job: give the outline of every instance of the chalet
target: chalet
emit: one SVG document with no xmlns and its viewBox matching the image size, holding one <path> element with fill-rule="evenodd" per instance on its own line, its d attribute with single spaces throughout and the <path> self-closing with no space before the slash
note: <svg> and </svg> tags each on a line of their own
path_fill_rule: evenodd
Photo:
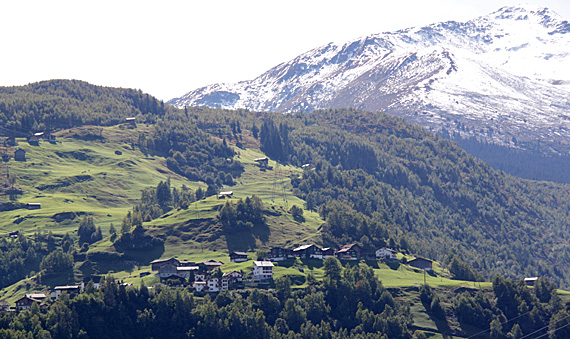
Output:
<svg viewBox="0 0 570 339">
<path fill-rule="evenodd" d="M 178 272 L 178 266 L 171 262 L 168 262 L 158 267 L 158 273 L 155 274 L 155 276 L 160 278 L 163 279 L 168 278 L 172 276 L 177 276 Z"/>
<path fill-rule="evenodd" d="M 232 272 L 227 272 L 223 274 L 222 278 L 228 279 L 229 284 L 237 283 L 242 282 L 243 278 L 243 274 L 241 272 L 235 271 L 230 271 Z"/>
<path fill-rule="evenodd" d="M 159 267 L 163 265 L 170 264 L 176 266 L 176 267 L 179 266 L 179 262 L 177 259 L 173 258 L 169 258 L 167 259 L 161 259 L 155 260 L 150 263 L 152 271 L 158 271 Z"/>
<path fill-rule="evenodd" d="M 208 271 L 212 270 L 223 265 L 223 263 L 218 261 L 210 260 L 206 261 L 205 261 L 198 264 L 201 268 L 203 268 Z"/>
<path fill-rule="evenodd" d="M 534 286 L 536 282 L 538 279 L 538 277 L 526 277 L 528 278 L 524 278 L 524 283 L 528 286 Z"/>
<path fill-rule="evenodd" d="M 322 259 L 325 259 L 329 257 L 334 257 L 335 253 L 335 250 L 332 248 L 328 247 L 326 248 L 322 248 L 321 251 L 322 255 Z"/>
<path fill-rule="evenodd" d="M 9 303 L 4 301 L 0 301 L 0 311 L 9 311 L 10 307 L 9 308 Z"/>
<path fill-rule="evenodd" d="M 416 258 L 416 259 L 409 261 L 408 264 L 410 266 L 425 270 L 426 271 L 431 271 L 432 269 L 432 261 L 427 259 L 421 258 Z"/>
<path fill-rule="evenodd" d="M 362 248 L 357 244 L 350 244 L 342 247 L 336 254 L 338 259 L 349 260 L 358 260 L 362 258 Z"/>
<path fill-rule="evenodd" d="M 29 210 L 37 209 L 41 209 L 41 203 L 27 203 L 26 208 Z"/>
<path fill-rule="evenodd" d="M 16 301 L 16 308 L 19 310 L 23 310 L 30 309 L 33 303 L 35 303 L 39 304 L 46 298 L 46 294 L 26 294 L 25 296 Z"/>
<path fill-rule="evenodd" d="M 322 259 L 322 252 L 320 248 L 313 244 L 309 244 L 311 245 L 306 245 L 300 246 L 294 249 L 293 250 L 293 255 L 302 259 L 308 259 L 313 258 L 318 259 Z"/>
<path fill-rule="evenodd" d="M 36 134 L 35 132 L 33 136 L 38 138 L 39 139 L 43 139 L 44 137 L 44 132 L 37 132 Z"/>
<path fill-rule="evenodd" d="M 233 191 L 223 191 L 218 194 L 218 199 L 225 199 L 227 197 L 229 198 L 233 196 Z"/>
<path fill-rule="evenodd" d="M 232 262 L 243 262 L 248 260 L 248 256 L 247 253 L 243 252 L 233 252 L 229 255 L 231 263 Z"/>
<path fill-rule="evenodd" d="M 259 157 L 261 158 L 256 158 L 255 157 L 254 162 L 256 162 L 262 167 L 267 167 L 269 159 L 266 157 Z"/>
<path fill-rule="evenodd" d="M 15 231 L 13 231 L 9 232 L 9 237 L 12 238 L 17 238 L 19 234 L 19 231 L 17 230 Z"/>
<path fill-rule="evenodd" d="M 267 256 L 273 261 L 282 261 L 294 257 L 293 253 L 291 249 L 289 249 L 278 247 L 273 247 Z"/>
<path fill-rule="evenodd" d="M 127 117 L 125 120 L 127 123 L 134 124 L 136 123 L 136 117 Z"/>
<path fill-rule="evenodd" d="M 377 250 L 376 251 L 376 258 L 378 259 L 382 259 L 393 260 L 397 259 L 396 254 L 397 253 L 396 251 L 389 248 L 384 247 Z"/>
<path fill-rule="evenodd" d="M 254 261 L 254 266 L 253 275 L 254 279 L 259 280 L 266 280 L 273 279 L 273 272 L 272 270 L 274 266 L 270 261 Z"/>
<path fill-rule="evenodd" d="M 16 308 L 19 310 L 23 310 L 30 309 L 33 303 L 37 303 L 39 304 L 42 302 L 39 300 L 31 298 L 26 295 L 27 296 L 25 296 L 21 298 L 16 301 Z"/>
<path fill-rule="evenodd" d="M 24 149 L 18 148 L 14 153 L 14 159 L 17 161 L 26 161 L 26 152 Z"/>
<path fill-rule="evenodd" d="M 54 292 L 53 290 L 50 294 L 51 299 L 57 299 L 63 292 L 67 292 L 69 294 L 77 294 L 81 291 L 81 286 L 71 285 L 67 286 L 58 286 L 54 287 Z"/>
<path fill-rule="evenodd" d="M 306 169 L 308 169 L 310 166 L 310 164 L 306 163 L 308 164 L 303 164 L 301 167 L 301 168 Z"/>
</svg>

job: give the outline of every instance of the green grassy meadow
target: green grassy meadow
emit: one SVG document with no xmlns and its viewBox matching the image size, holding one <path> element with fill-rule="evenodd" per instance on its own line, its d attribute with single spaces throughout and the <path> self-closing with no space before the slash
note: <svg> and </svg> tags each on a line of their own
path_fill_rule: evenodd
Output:
<svg viewBox="0 0 570 339">
<path fill-rule="evenodd" d="M 35 210 L 19 209 L 0 213 L 0 237 L 5 237 L 10 231 L 21 230 L 26 234 L 49 231 L 60 238 L 67 232 L 75 233 L 80 219 L 85 215 L 92 216 L 96 225 L 102 227 L 104 239 L 89 246 L 88 252 L 117 252 L 107 232 L 112 222 L 118 230 L 124 216 L 138 202 L 141 190 L 169 179 L 172 187 L 207 188 L 204 183 L 192 182 L 167 169 L 165 158 L 145 155 L 131 142 L 141 133 L 148 133 L 148 126 L 140 125 L 134 129 L 122 126 L 100 128 L 88 127 L 58 132 L 58 143 L 41 142 L 39 146 L 33 146 L 20 139 L 18 147 L 26 150 L 26 161 L 10 161 L 4 163 L 24 192 L 17 200 L 24 203 L 41 203 L 41 209 Z M 289 211 L 292 205 L 304 206 L 304 201 L 292 195 L 291 178 L 302 175 L 302 169 L 291 166 L 285 166 L 270 160 L 267 168 L 260 167 L 253 159 L 266 156 L 257 149 L 236 149 L 235 159 L 243 163 L 244 171 L 233 186 L 222 187 L 224 191 L 233 191 L 233 198 L 222 199 L 212 196 L 190 204 L 187 208 L 173 209 L 156 219 L 143 224 L 148 233 L 165 239 L 164 248 L 159 251 L 129 254 L 136 258 L 138 265 L 119 263 L 99 263 L 99 274 L 110 274 L 122 281 L 136 286 L 143 282 L 149 287 L 159 282 L 150 269 L 150 260 L 169 257 L 198 262 L 212 259 L 223 261 L 222 272 L 235 271 L 252 272 L 257 250 L 268 250 L 274 246 L 294 247 L 309 243 L 323 245 L 319 228 L 324 222 L 316 212 L 304 211 L 304 222 L 295 221 Z M 384 286 L 394 291 L 398 300 L 410 303 L 415 326 L 425 331 L 429 338 L 442 338 L 438 325 L 427 314 L 418 300 L 417 288 L 425 282 L 434 287 L 445 290 L 460 288 L 490 289 L 492 284 L 450 280 L 448 272 L 436 263 L 434 275 L 425 275 L 423 271 L 401 264 L 387 264 L 382 261 L 368 261 Z M 253 195 L 261 197 L 265 208 L 266 227 L 254 227 L 251 232 L 226 234 L 216 220 L 217 213 L 226 201 L 235 202 Z M 320 280 L 325 274 L 321 260 L 308 260 L 291 259 L 275 263 L 274 272 L 275 278 L 290 277 L 294 288 L 306 287 L 309 274 Z M 33 272 L 29 277 L 0 291 L 0 299 L 13 302 L 27 293 L 45 291 L 45 286 L 39 284 Z M 240 263 L 231 263 L 228 254 L 232 251 L 248 251 L 250 260 Z M 75 136 L 87 133 L 99 133 L 100 139 L 89 142 Z M 82 263 L 76 263 L 76 278 L 83 277 Z M 141 279 L 140 273 L 152 272 Z M 1 201 L 8 201 L 8 196 L 1 196 Z M 357 265 L 357 261 L 342 264 Z"/>
</svg>

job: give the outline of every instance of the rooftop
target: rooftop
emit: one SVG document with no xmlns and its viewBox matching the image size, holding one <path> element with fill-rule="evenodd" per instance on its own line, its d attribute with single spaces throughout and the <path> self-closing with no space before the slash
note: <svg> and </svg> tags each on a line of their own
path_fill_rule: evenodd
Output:
<svg viewBox="0 0 570 339">
<path fill-rule="evenodd" d="M 268 261 L 254 261 L 254 265 L 260 267 L 272 267 L 274 266 L 272 262 Z"/>
</svg>

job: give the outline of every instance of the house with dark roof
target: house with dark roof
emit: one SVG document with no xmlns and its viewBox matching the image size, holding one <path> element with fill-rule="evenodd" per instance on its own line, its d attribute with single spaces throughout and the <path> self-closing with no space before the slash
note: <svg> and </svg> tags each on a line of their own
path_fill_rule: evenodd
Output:
<svg viewBox="0 0 570 339">
<path fill-rule="evenodd" d="M 431 271 L 432 269 L 432 261 L 427 259 L 418 257 L 418 258 L 412 260 L 407 263 L 410 266 L 417 268 L 422 269 L 426 271 Z"/>
<path fill-rule="evenodd" d="M 358 260 L 362 258 L 363 252 L 361 247 L 357 244 L 350 244 L 343 246 L 336 254 L 338 259 L 347 260 Z"/>
<path fill-rule="evenodd" d="M 325 259 L 329 257 L 334 257 L 335 255 L 335 251 L 333 248 L 327 247 L 326 248 L 322 248 L 321 251 L 322 255 L 322 259 Z"/>
<path fill-rule="evenodd" d="M 54 292 L 53 290 L 50 294 L 51 299 L 56 299 L 64 292 L 65 292 L 69 294 L 78 294 L 81 290 L 81 286 L 73 285 L 67 285 L 65 286 L 58 286 L 54 287 Z"/>
<path fill-rule="evenodd" d="M 322 259 L 322 252 L 320 248 L 313 244 L 308 244 L 310 245 L 303 245 L 293 249 L 293 256 L 298 257 L 302 259 Z"/>
<path fill-rule="evenodd" d="M 161 266 L 168 264 L 173 265 L 176 267 L 180 265 L 179 261 L 177 259 L 173 258 L 169 258 L 165 259 L 161 259 L 155 260 L 150 263 L 151 265 L 151 270 L 154 271 L 158 271 Z"/>
<path fill-rule="evenodd" d="M 294 258 L 293 251 L 290 249 L 279 247 L 275 247 L 270 250 L 270 251 L 268 255 L 269 259 L 273 261 L 281 261 L 286 260 L 292 258 Z"/>
<path fill-rule="evenodd" d="M 26 152 L 24 149 L 18 148 L 14 153 L 14 159 L 17 161 L 26 161 Z"/>
<path fill-rule="evenodd" d="M 218 261 L 212 260 L 207 260 L 209 261 L 205 261 L 198 264 L 198 266 L 208 271 L 212 270 L 223 265 L 223 263 Z"/>
<path fill-rule="evenodd" d="M 243 252 L 233 252 L 229 254 L 230 260 L 232 262 L 243 262 L 248 260 L 248 256 L 247 253 Z"/>
<path fill-rule="evenodd" d="M 26 294 L 25 296 L 21 298 L 16 301 L 16 308 L 19 310 L 23 310 L 30 309 L 33 303 L 37 303 L 38 305 L 46 298 L 46 294 Z"/>
</svg>

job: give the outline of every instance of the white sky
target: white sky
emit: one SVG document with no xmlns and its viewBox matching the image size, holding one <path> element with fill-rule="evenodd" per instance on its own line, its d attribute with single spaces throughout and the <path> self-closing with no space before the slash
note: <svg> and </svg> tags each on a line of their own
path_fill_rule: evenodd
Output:
<svg viewBox="0 0 570 339">
<path fill-rule="evenodd" d="M 449 20 L 464 21 L 490 13 L 506 5 L 516 5 L 521 1 L 497 0 L 355 0 L 348 1 L 323 0 L 223 0 L 195 1 L 191 0 L 137 1 L 116 0 L 80 1 L 34 1 L 21 0 L 0 2 L 0 26 L 2 48 L 0 52 L 0 86 L 23 85 L 32 82 L 51 79 L 78 79 L 99 85 L 140 89 L 165 101 L 182 95 L 196 88 L 218 82 L 233 82 L 252 79 L 279 63 L 287 61 L 302 53 L 330 42 L 343 42 L 366 35 Z M 523 1 L 547 7 L 556 12 L 566 20 L 570 20 L 570 1 L 566 0 Z"/>
</svg>

